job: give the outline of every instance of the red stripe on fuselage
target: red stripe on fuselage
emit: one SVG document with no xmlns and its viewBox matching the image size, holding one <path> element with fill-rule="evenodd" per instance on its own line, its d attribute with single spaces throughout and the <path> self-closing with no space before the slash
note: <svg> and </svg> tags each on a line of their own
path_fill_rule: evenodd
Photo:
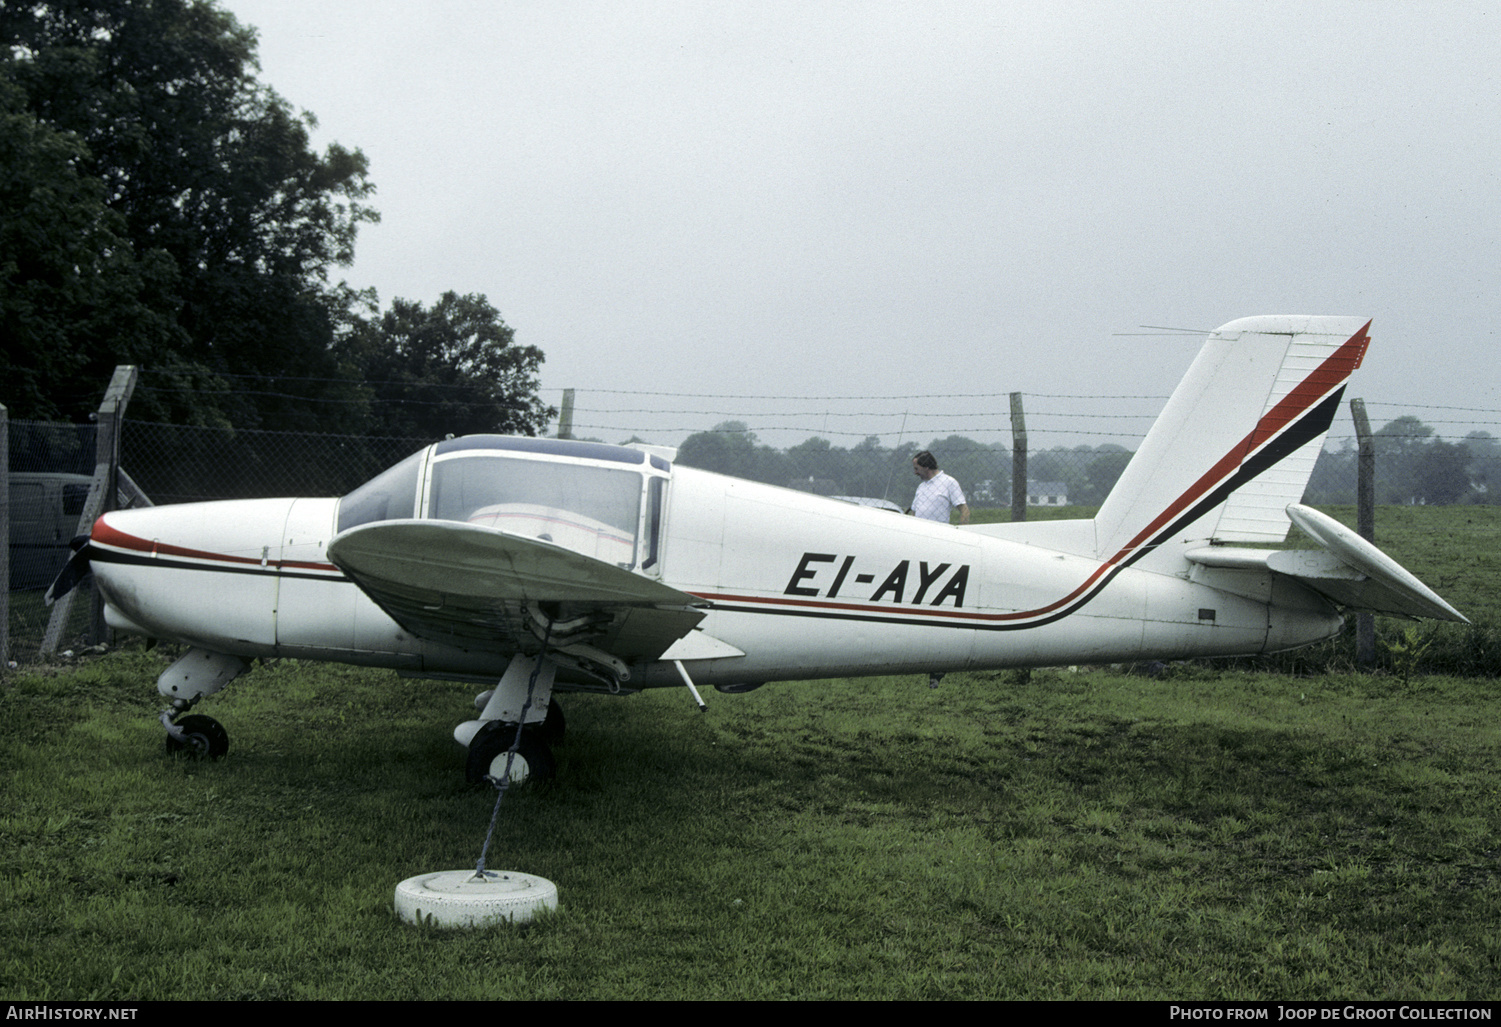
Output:
<svg viewBox="0 0 1501 1027">
<path fill-rule="evenodd" d="M 1030 616 L 1030 613 L 1010 614 L 989 614 L 958 610 L 927 607 L 901 606 L 891 606 L 792 599 L 779 596 L 758 596 L 704 592 L 690 592 L 694 596 L 711 602 L 728 603 L 745 603 L 806 609 L 834 610 L 854 613 L 905 614 L 917 617 L 939 617 L 947 619 L 978 621 L 998 621 Z"/>
<path fill-rule="evenodd" d="M 248 566 L 264 566 L 279 569 L 305 569 L 341 573 L 337 567 L 328 563 L 270 560 L 263 561 L 260 557 L 243 557 L 189 548 L 140 538 L 121 531 L 108 523 L 105 514 L 96 520 L 90 535 L 91 542 L 116 549 L 156 557 L 169 556 Z"/>
</svg>

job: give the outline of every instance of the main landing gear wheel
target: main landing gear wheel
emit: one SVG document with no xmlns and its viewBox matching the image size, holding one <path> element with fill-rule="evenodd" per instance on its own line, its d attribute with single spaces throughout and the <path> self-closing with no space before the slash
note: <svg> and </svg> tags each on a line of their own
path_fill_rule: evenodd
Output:
<svg viewBox="0 0 1501 1027">
<path fill-rule="evenodd" d="M 220 723 L 210 717 L 201 715 L 186 715 L 173 723 L 184 733 L 181 739 L 168 734 L 166 741 L 166 751 L 170 754 L 182 754 L 197 758 L 217 759 L 225 756 L 230 745 L 227 733 Z"/>
<path fill-rule="evenodd" d="M 460 928 L 484 927 L 503 922 L 526 922 L 543 911 L 558 908 L 557 887 L 548 879 L 513 871 L 477 873 L 470 869 L 427 874 L 407 879 L 397 886 L 395 893 L 395 910 L 402 920 L 421 926 Z"/>
<path fill-rule="evenodd" d="M 479 731 L 470 743 L 466 765 L 466 779 L 471 784 L 482 784 L 487 776 L 500 779 L 506 770 L 507 754 L 515 738 L 516 724 L 493 720 Z M 527 780 L 540 781 L 552 779 L 556 773 L 556 764 L 549 746 L 535 727 L 529 727 L 522 730 L 521 742 L 511 763 L 511 784 L 519 784 Z"/>
<path fill-rule="evenodd" d="M 546 716 L 540 727 L 540 733 L 543 740 L 550 746 L 562 745 L 565 740 L 566 726 L 563 709 L 555 697 L 550 702 Z"/>
</svg>

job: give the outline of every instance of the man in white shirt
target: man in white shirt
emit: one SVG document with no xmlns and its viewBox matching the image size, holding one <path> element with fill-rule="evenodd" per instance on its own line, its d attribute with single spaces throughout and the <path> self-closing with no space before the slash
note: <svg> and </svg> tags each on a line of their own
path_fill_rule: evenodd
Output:
<svg viewBox="0 0 1501 1027">
<path fill-rule="evenodd" d="M 969 524 L 970 512 L 961 488 L 956 480 L 939 469 L 936 458 L 926 449 L 913 457 L 913 472 L 922 480 L 918 486 L 909 512 L 920 518 L 949 523 L 951 507 L 959 510 L 959 524 Z"/>
<path fill-rule="evenodd" d="M 912 506 L 907 512 L 920 518 L 932 520 L 947 524 L 950 520 L 950 509 L 957 507 L 960 515 L 959 524 L 969 524 L 970 513 L 962 490 L 956 480 L 939 469 L 936 458 L 926 449 L 913 457 L 913 471 L 921 481 L 916 490 Z M 936 689 L 944 674 L 935 672 L 929 676 L 929 689 Z"/>
</svg>

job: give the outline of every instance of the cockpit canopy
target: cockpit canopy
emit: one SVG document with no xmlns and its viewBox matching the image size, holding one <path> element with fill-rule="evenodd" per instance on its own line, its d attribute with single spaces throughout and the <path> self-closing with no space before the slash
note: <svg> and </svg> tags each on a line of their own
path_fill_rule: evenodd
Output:
<svg viewBox="0 0 1501 1027">
<path fill-rule="evenodd" d="M 579 441 L 498 436 L 470 436 L 445 440 L 420 451 L 343 497 L 338 510 L 338 531 L 377 521 L 417 518 L 470 523 L 542 540 L 627 569 L 655 573 L 658 569 L 664 494 L 672 465 L 660 456 L 631 448 Z"/>
</svg>

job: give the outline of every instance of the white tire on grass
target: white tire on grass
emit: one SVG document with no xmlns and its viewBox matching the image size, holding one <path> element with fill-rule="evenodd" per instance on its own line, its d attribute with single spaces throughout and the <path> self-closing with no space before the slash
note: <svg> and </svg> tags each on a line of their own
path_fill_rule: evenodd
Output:
<svg viewBox="0 0 1501 1027">
<path fill-rule="evenodd" d="M 480 879 L 474 870 L 455 870 L 420 875 L 401 882 L 395 890 L 395 910 L 408 923 L 453 928 L 485 927 L 504 922 L 527 922 L 544 910 L 557 909 L 558 890 L 551 881 L 537 876 L 512 871 L 488 872 Z"/>
</svg>

